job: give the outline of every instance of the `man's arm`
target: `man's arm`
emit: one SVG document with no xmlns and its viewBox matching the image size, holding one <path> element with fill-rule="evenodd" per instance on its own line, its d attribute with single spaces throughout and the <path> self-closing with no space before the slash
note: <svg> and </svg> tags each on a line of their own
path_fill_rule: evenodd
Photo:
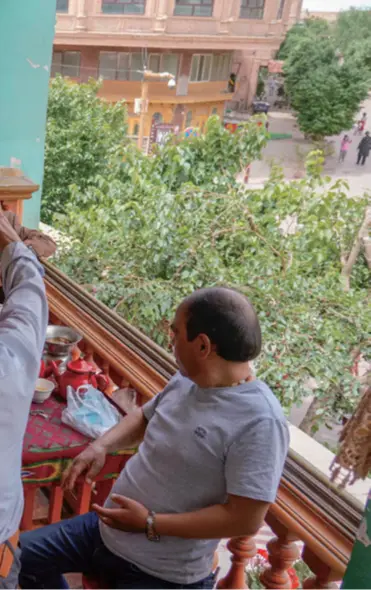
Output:
<svg viewBox="0 0 371 590">
<path fill-rule="evenodd" d="M 0 244 L 3 287 L 5 295 L 5 301 L 0 318 L 0 345 L 2 352 L 0 356 L 0 371 L 3 376 L 15 371 L 20 366 L 26 366 L 28 370 L 34 369 L 37 377 L 41 355 L 43 349 L 48 316 L 48 310 L 43 277 L 43 269 L 33 254 L 21 243 L 20 239 L 2 213 L 0 213 Z M 30 379 L 31 375 L 25 370 L 25 377 Z"/>
<path fill-rule="evenodd" d="M 108 453 L 127 448 L 132 448 L 138 444 L 143 440 L 146 428 L 148 423 L 140 407 L 126 416 L 115 426 L 109 430 L 102 436 L 92 443 L 81 453 L 76 458 L 70 465 L 63 474 L 62 479 L 62 487 L 67 490 L 72 491 L 79 476 L 85 473 L 85 481 L 89 484 L 91 484 L 104 466 L 106 459 Z"/>
<path fill-rule="evenodd" d="M 253 535 L 260 528 L 270 504 L 275 500 L 289 444 L 288 428 L 283 420 L 270 418 L 257 419 L 229 448 L 225 463 L 225 474 L 228 497 L 226 504 L 218 504 L 195 511 L 177 514 L 157 514 L 155 518 L 155 530 L 161 535 L 188 538 L 219 538 L 233 536 Z M 150 507 L 145 507 L 132 499 L 113 494 L 110 498 L 119 506 L 115 508 L 104 508 L 96 505 L 92 506 L 106 525 L 129 532 L 143 532 Z M 166 486 L 163 492 L 166 496 Z"/>
<path fill-rule="evenodd" d="M 26 246 L 31 246 L 36 253 L 38 257 L 48 258 L 54 254 L 56 250 L 56 243 L 47 235 L 37 230 L 27 228 L 21 225 L 15 215 L 11 212 L 7 212 L 6 215 L 11 215 L 12 217 L 11 223 L 14 229 Z"/>
</svg>

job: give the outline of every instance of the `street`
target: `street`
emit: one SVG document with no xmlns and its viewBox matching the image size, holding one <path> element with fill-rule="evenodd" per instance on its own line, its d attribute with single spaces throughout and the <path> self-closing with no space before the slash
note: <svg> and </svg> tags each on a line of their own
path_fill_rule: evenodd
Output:
<svg viewBox="0 0 371 590">
<path fill-rule="evenodd" d="M 270 132 L 275 133 L 285 133 L 292 134 L 292 139 L 276 140 L 271 140 L 265 148 L 262 161 L 254 162 L 251 167 L 250 185 L 261 184 L 269 175 L 270 167 L 273 162 L 279 163 L 283 168 L 286 179 L 292 179 L 302 174 L 305 156 L 310 150 L 316 148 L 310 142 L 306 141 L 297 127 L 294 116 L 290 113 L 282 111 L 273 111 L 269 114 Z M 351 136 L 352 142 L 344 164 L 338 162 L 341 140 L 345 133 L 327 139 L 333 146 L 334 154 L 327 157 L 324 172 L 334 179 L 344 178 L 349 182 L 350 195 L 354 196 L 363 194 L 366 190 L 371 190 L 371 155 L 364 166 L 356 166 L 357 148 L 362 136 L 354 136 L 352 130 L 346 133 Z M 367 121 L 366 130 L 371 131 L 371 97 L 368 97 L 360 111 L 359 119 L 363 112 L 367 112 Z"/>
</svg>

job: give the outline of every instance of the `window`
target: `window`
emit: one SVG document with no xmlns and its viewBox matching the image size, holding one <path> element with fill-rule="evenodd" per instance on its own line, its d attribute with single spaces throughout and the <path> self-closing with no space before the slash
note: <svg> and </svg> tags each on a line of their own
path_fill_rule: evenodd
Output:
<svg viewBox="0 0 371 590">
<path fill-rule="evenodd" d="M 212 59 L 211 80 L 214 81 L 227 81 L 229 77 L 230 72 L 231 54 L 214 54 Z"/>
<path fill-rule="evenodd" d="M 54 52 L 53 55 L 52 62 L 51 75 L 54 76 L 58 73 L 64 76 L 75 77 L 79 77 L 80 73 L 80 59 L 81 55 L 80 52 L 74 51 L 67 51 L 65 52 Z"/>
<path fill-rule="evenodd" d="M 241 0 L 240 18 L 257 19 L 262 19 L 264 15 L 264 8 L 265 0 Z"/>
<path fill-rule="evenodd" d="M 177 78 L 178 70 L 179 56 L 176 54 L 172 54 L 168 53 L 170 54 L 163 54 L 162 59 L 162 71 L 164 72 L 168 72 L 172 74 Z"/>
<path fill-rule="evenodd" d="M 56 5 L 56 10 L 57 12 L 68 13 L 69 0 L 57 0 Z"/>
<path fill-rule="evenodd" d="M 216 107 L 215 106 L 212 110 L 212 115 L 218 115 L 218 108 Z"/>
<path fill-rule="evenodd" d="M 211 17 L 213 14 L 213 0 L 175 0 L 175 4 L 174 15 L 179 16 L 194 16 Z"/>
<path fill-rule="evenodd" d="M 210 73 L 212 60 L 212 54 L 195 54 L 192 58 L 191 68 L 190 81 L 191 82 L 209 81 L 210 77 Z"/>
<path fill-rule="evenodd" d="M 168 72 L 172 74 L 176 77 L 178 72 L 178 54 L 150 54 L 148 64 L 148 69 L 153 72 L 157 73 L 164 72 Z"/>
<path fill-rule="evenodd" d="M 280 0 L 280 3 L 279 8 L 277 14 L 277 20 L 281 20 L 283 15 L 283 12 L 285 4 L 285 0 Z"/>
<path fill-rule="evenodd" d="M 150 54 L 149 58 L 148 67 L 149 70 L 155 73 L 157 73 L 161 72 L 161 54 Z"/>
<path fill-rule="evenodd" d="M 134 136 L 138 136 L 139 132 L 139 125 L 137 122 L 134 126 L 133 133 Z"/>
<path fill-rule="evenodd" d="M 163 117 L 161 113 L 159 112 L 155 112 L 152 119 L 155 124 L 158 124 L 163 122 Z"/>
<path fill-rule="evenodd" d="M 110 14 L 144 14 L 145 10 L 145 6 L 146 0 L 102 0 L 102 12 Z"/>
<path fill-rule="evenodd" d="M 104 52 L 100 52 L 99 61 L 99 76 L 108 80 L 119 80 L 123 81 L 127 80 L 138 81 L 142 79 L 143 64 L 142 53 L 115 52 Z"/>
</svg>

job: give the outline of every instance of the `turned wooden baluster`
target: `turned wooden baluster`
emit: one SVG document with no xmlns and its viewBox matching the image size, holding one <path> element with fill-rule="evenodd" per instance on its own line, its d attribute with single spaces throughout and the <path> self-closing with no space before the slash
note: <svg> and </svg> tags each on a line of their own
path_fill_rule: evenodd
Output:
<svg viewBox="0 0 371 590">
<path fill-rule="evenodd" d="M 109 396 L 111 396 L 116 387 L 115 384 L 109 375 L 110 367 L 109 363 L 106 360 L 102 365 L 102 373 L 108 378 L 109 384 L 104 390 L 105 394 Z"/>
<path fill-rule="evenodd" d="M 300 558 L 300 552 L 295 542 L 299 539 L 293 534 L 274 517 L 268 514 L 267 521 L 269 525 L 277 536 L 268 542 L 267 547 L 270 565 L 261 575 L 260 579 L 263 585 L 269 589 L 291 589 L 291 580 L 287 570 L 291 568 L 294 562 Z"/>
<path fill-rule="evenodd" d="M 303 583 L 303 588 L 307 590 L 312 589 L 320 590 L 325 589 L 338 588 L 338 585 L 334 582 L 341 580 L 342 576 L 341 572 L 332 569 L 322 561 L 318 556 L 314 554 L 312 550 L 305 546 L 302 553 L 302 559 L 315 574 L 311 577 L 307 578 Z"/>
<path fill-rule="evenodd" d="M 217 588 L 222 589 L 247 589 L 248 587 L 246 583 L 246 574 L 245 570 L 247 563 L 250 559 L 254 558 L 257 552 L 254 537 L 238 537 L 230 539 L 227 546 L 232 555 L 231 560 L 231 566 L 229 571 L 225 578 L 221 579 L 217 584 Z"/>
</svg>

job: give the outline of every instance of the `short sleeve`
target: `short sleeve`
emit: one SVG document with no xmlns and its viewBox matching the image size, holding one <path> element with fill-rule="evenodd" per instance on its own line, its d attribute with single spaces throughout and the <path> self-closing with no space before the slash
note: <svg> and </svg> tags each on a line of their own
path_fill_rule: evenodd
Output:
<svg viewBox="0 0 371 590">
<path fill-rule="evenodd" d="M 154 414 L 159 404 L 163 398 L 166 394 L 168 392 L 174 388 L 174 385 L 180 375 L 177 372 L 170 380 L 163 390 L 153 397 L 152 399 L 142 406 L 142 410 L 145 417 L 148 422 L 150 421 Z"/>
<path fill-rule="evenodd" d="M 267 502 L 274 502 L 277 492 L 289 446 L 289 432 L 287 424 L 284 420 L 269 418 L 264 418 L 254 422 L 229 447 L 226 458 L 225 470 L 227 493 Z"/>
</svg>

